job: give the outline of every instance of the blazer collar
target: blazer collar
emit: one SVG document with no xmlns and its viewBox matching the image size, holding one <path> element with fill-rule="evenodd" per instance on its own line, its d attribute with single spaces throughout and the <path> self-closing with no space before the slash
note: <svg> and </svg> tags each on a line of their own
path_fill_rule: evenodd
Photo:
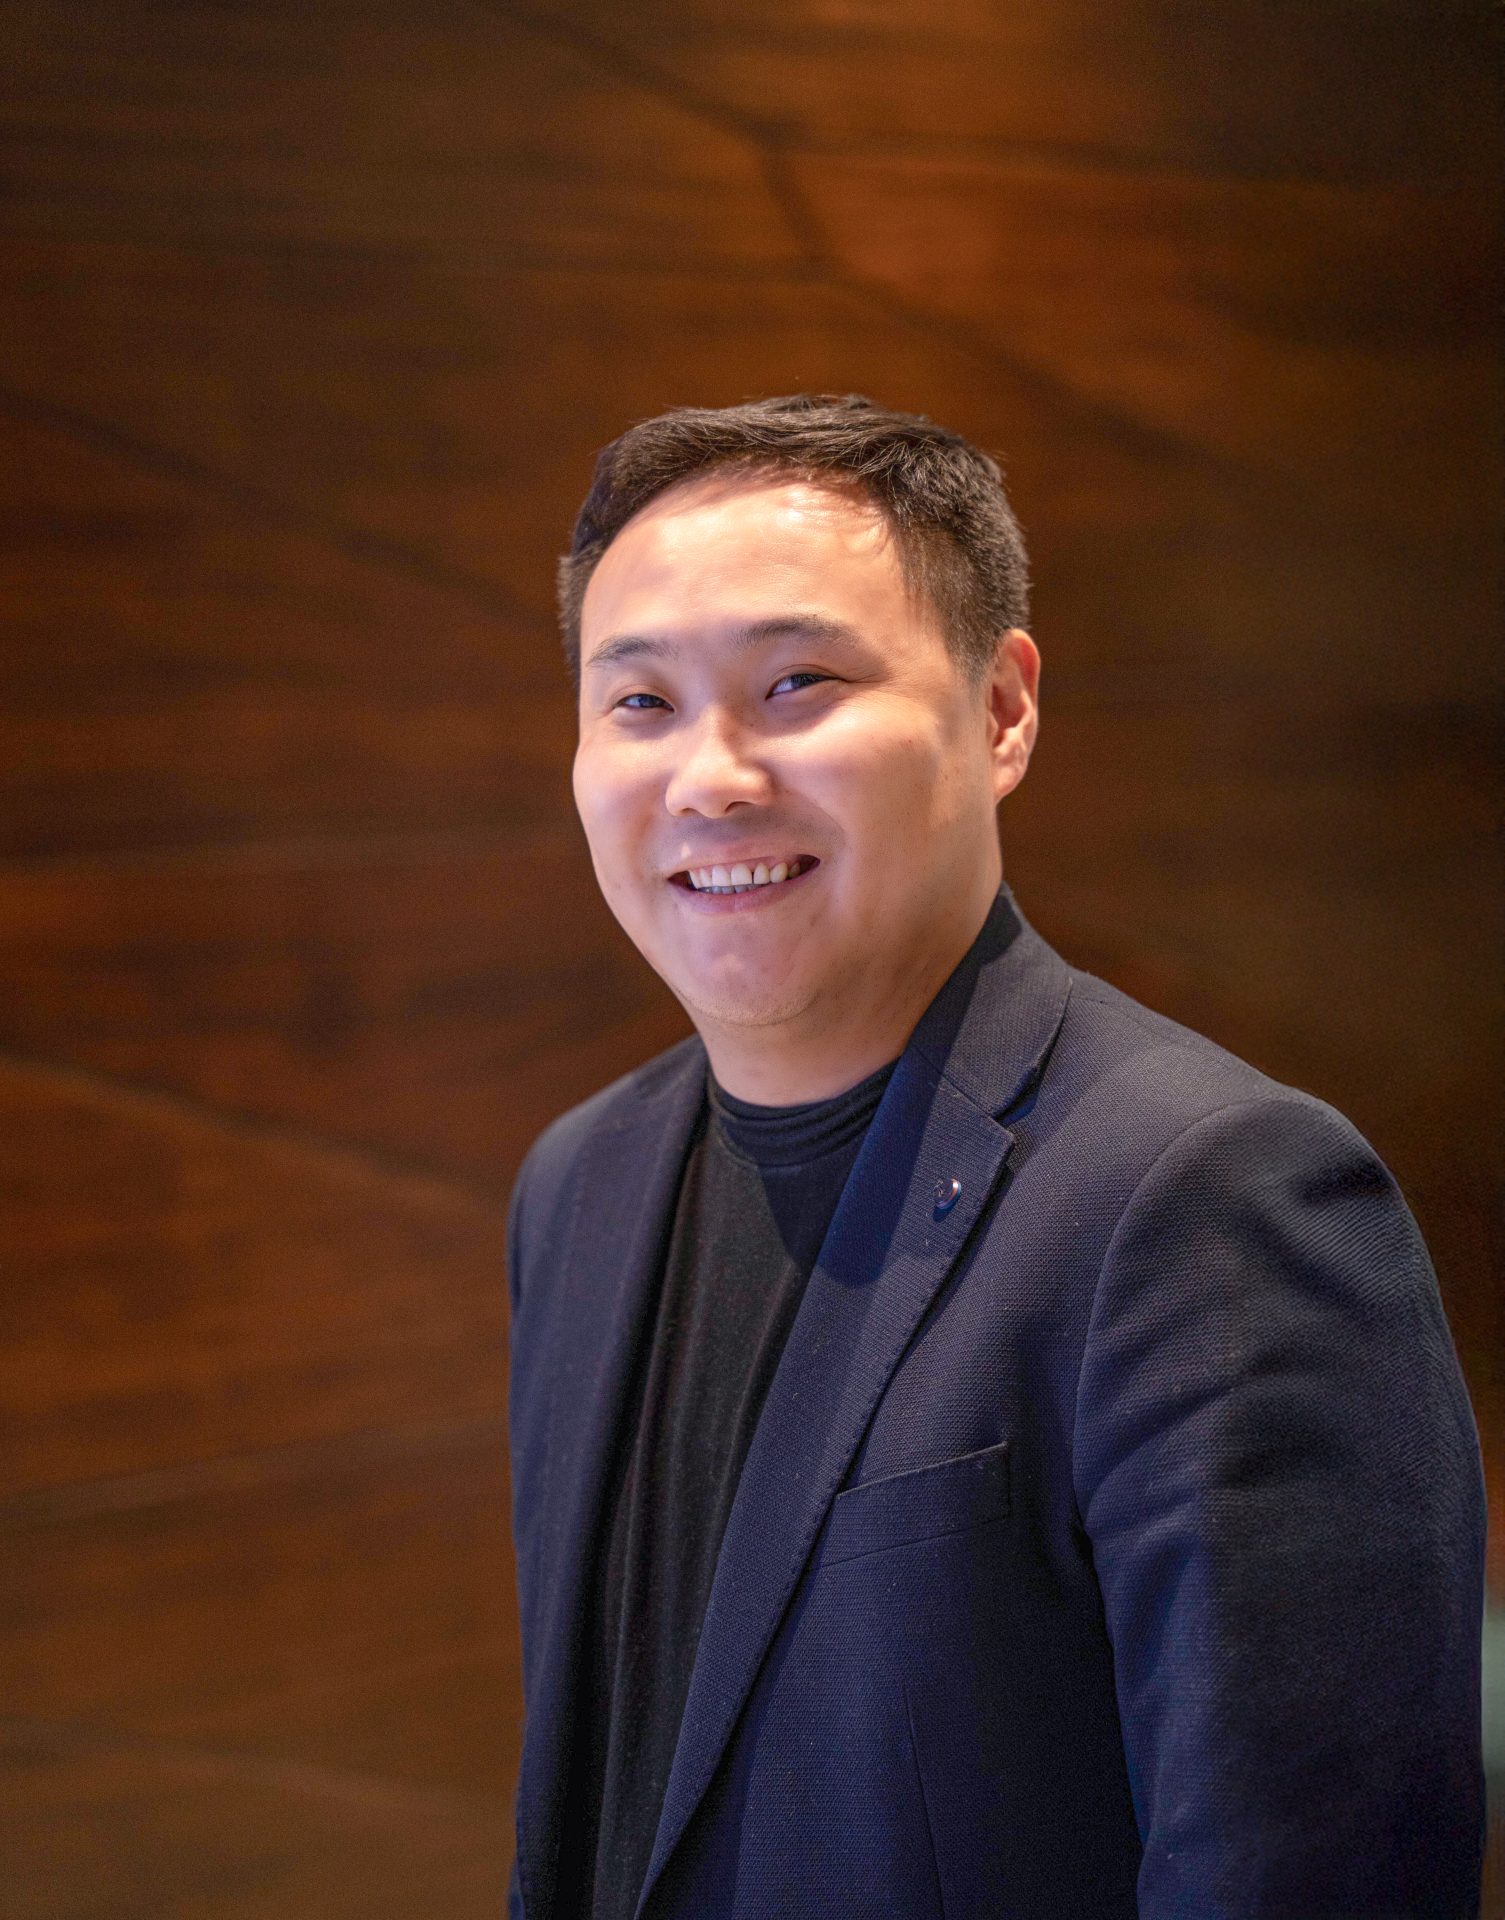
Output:
<svg viewBox="0 0 1505 1920">
<path fill-rule="evenodd" d="M 1066 1011 L 1070 969 L 1025 921 L 1004 884 L 971 947 L 936 995 L 908 1041 L 866 1133 L 807 1284 L 750 1445 L 721 1544 L 638 1916 L 710 1782 L 827 1513 L 892 1373 L 1000 1181 L 1014 1136 L 1000 1120 L 1033 1088 Z M 566 1515 L 548 1593 L 537 1685 L 531 1689 L 519 1795 L 519 1871 L 527 1911 L 540 1919 L 552 1909 L 566 1756 L 562 1741 L 579 1673 L 579 1635 L 608 1462 L 627 1390 L 630 1355 L 647 1324 L 688 1142 L 704 1095 L 708 1058 L 695 1036 L 645 1068 L 634 1104 L 594 1139 L 578 1178 L 589 1198 L 579 1210 L 562 1278 L 560 1326 L 579 1346 L 537 1357 L 565 1381 L 548 1448 L 550 1486 Z M 960 1191 L 943 1212 L 935 1202 L 957 1182 Z"/>
<path fill-rule="evenodd" d="M 979 1110 L 999 1118 L 1023 1099 L 1040 1075 L 1066 1009 L 1071 969 L 1025 920 L 1006 882 L 1000 886 L 980 931 L 919 1021 L 905 1051 L 922 1056 Z"/>
</svg>

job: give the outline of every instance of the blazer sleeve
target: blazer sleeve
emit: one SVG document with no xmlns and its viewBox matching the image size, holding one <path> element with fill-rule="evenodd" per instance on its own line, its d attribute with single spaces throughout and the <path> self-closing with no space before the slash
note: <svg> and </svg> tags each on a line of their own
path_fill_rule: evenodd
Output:
<svg viewBox="0 0 1505 1920">
<path fill-rule="evenodd" d="M 1078 1386 L 1074 1463 L 1077 1497 L 1103 1599 L 1131 1787 L 1144 1848 L 1138 1888 L 1140 1920 L 1475 1920 L 1484 1829 L 1480 1676 L 1485 1510 L 1478 1433 L 1426 1250 L 1394 1180 L 1353 1126 L 1323 1102 L 1295 1093 L 1228 1106 L 1193 1123 L 1158 1155 L 1117 1223 L 1098 1282 Z"/>
</svg>

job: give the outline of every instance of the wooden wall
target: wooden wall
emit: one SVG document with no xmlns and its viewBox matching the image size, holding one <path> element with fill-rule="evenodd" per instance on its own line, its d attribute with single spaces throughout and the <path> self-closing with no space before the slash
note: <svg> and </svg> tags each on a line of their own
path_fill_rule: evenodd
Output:
<svg viewBox="0 0 1505 1920">
<path fill-rule="evenodd" d="M 1394 1167 L 1430 1239 L 1490 1450 L 1505 1441 L 1499 1173 L 1499 367 L 1493 336 L 1497 160 L 1484 12 L 1431 1 L 956 0 L 922 11 L 896 0 L 369 1 L 5 0 L 0 395 L 5 644 L 0 666 L 0 1085 L 6 1125 L 0 1234 L 0 1870 L 7 1920 L 496 1920 L 509 1865 L 519 1709 L 505 1458 L 503 1207 L 519 1155 L 545 1120 L 688 1029 L 599 902 L 568 797 L 574 716 L 551 617 L 552 570 L 601 442 L 662 406 L 806 389 L 855 390 L 929 413 L 1003 455 L 1034 554 L 1045 719 L 1033 772 L 1003 813 L 1007 869 L 1027 914 L 1068 956 L 1350 1112 Z"/>
</svg>

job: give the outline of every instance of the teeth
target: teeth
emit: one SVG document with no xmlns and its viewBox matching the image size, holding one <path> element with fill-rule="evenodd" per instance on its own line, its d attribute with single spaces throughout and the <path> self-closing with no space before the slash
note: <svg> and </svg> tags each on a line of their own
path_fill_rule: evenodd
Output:
<svg viewBox="0 0 1505 1920">
<path fill-rule="evenodd" d="M 693 890 L 725 892 L 747 890 L 752 887 L 776 884 L 802 871 L 798 858 L 788 863 L 780 861 L 771 867 L 761 862 L 752 867 L 744 863 L 735 863 L 729 868 L 724 866 L 687 870 Z"/>
</svg>

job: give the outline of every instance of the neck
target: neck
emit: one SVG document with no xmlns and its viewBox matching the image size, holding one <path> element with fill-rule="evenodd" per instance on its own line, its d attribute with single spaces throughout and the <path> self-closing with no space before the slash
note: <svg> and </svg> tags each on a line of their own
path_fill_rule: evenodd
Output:
<svg viewBox="0 0 1505 1920">
<path fill-rule="evenodd" d="M 835 1097 L 898 1057 L 933 999 L 977 938 L 1001 883 L 1001 869 L 993 868 L 990 881 L 987 870 L 945 922 L 930 929 L 933 937 L 901 959 L 884 955 L 880 973 L 845 990 L 837 1007 L 814 1003 L 802 1019 L 772 1027 L 739 1027 L 701 1020 L 695 1021 L 718 1084 L 736 1098 L 759 1105 L 786 1106 Z"/>
</svg>

